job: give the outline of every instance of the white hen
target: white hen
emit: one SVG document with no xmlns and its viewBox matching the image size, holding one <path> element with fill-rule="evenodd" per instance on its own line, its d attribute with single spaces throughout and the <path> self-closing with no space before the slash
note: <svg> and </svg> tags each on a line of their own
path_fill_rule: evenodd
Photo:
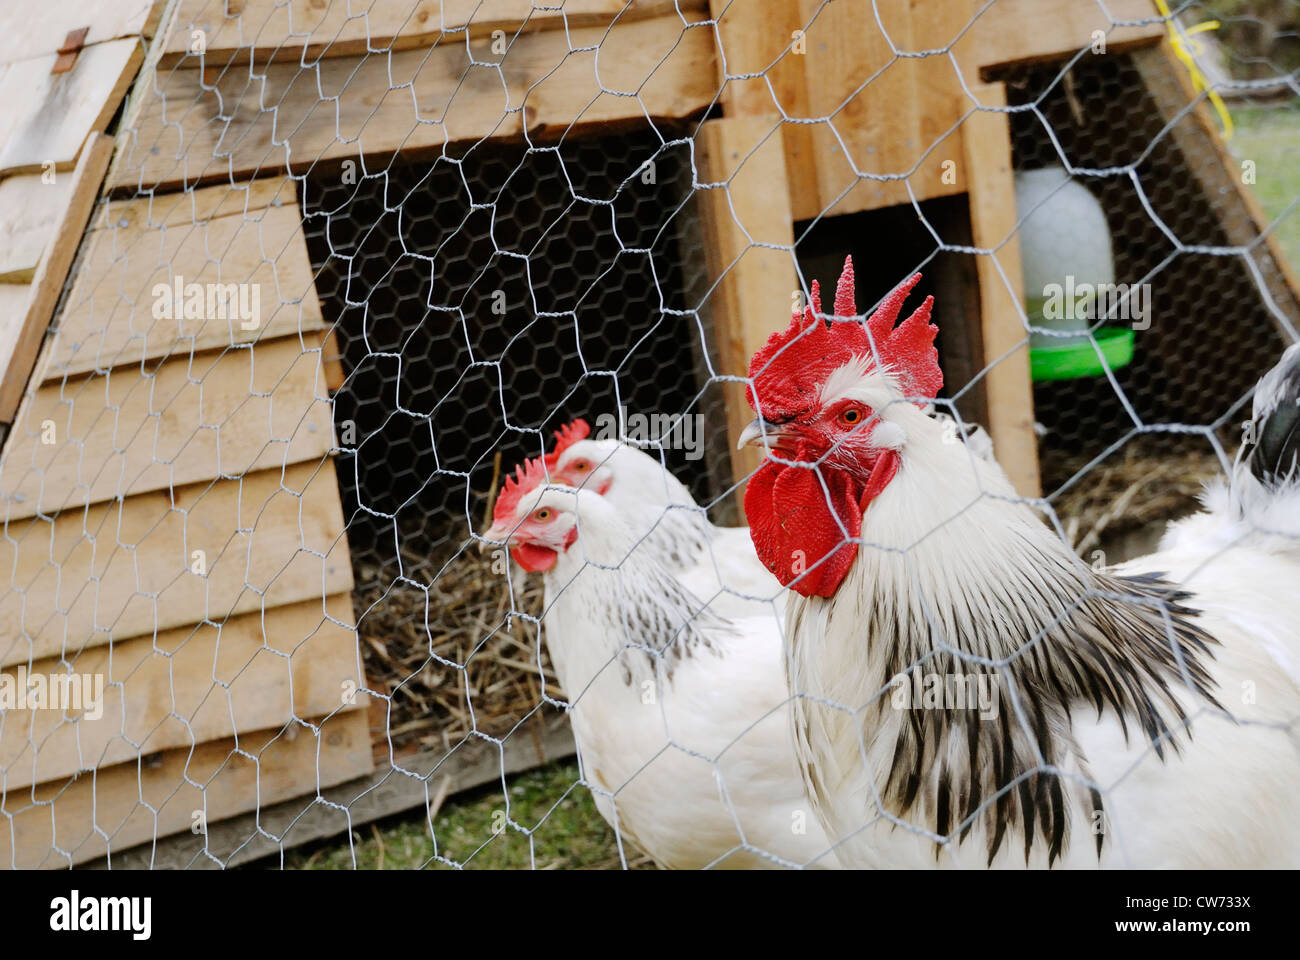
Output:
<svg viewBox="0 0 1300 960">
<path fill-rule="evenodd" d="M 667 868 L 769 868 L 785 866 L 837 867 L 822 830 L 808 805 L 794 758 L 779 624 L 769 612 L 754 618 L 727 620 L 708 610 L 642 548 L 615 505 L 592 491 L 548 486 L 541 460 L 533 460 L 508 482 L 498 498 L 489 540 L 509 542 L 512 555 L 526 570 L 545 572 L 544 636 L 569 707 L 584 776 L 605 819 Z"/>
</svg>

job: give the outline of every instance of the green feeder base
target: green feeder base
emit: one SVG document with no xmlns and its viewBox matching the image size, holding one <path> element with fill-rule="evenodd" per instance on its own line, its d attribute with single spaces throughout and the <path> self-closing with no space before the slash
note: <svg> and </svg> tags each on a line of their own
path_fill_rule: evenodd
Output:
<svg viewBox="0 0 1300 960">
<path fill-rule="evenodd" d="M 1132 328 L 1104 328 L 1096 332 L 1095 337 L 1105 362 L 1104 366 L 1091 340 L 1087 338 L 1065 341 L 1058 344 L 1030 347 L 1031 377 L 1034 382 L 1066 380 L 1087 377 L 1103 376 L 1107 369 L 1116 370 L 1127 366 L 1133 359 L 1135 336 Z"/>
</svg>

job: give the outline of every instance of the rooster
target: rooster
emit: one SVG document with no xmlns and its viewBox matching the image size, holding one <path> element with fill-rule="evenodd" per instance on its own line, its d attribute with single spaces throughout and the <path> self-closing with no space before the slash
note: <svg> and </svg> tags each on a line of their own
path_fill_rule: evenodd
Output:
<svg viewBox="0 0 1300 960">
<path fill-rule="evenodd" d="M 545 592 L 543 628 L 548 651 L 566 696 L 584 776 L 605 819 L 663 866 L 674 868 L 836 867 L 822 828 L 809 810 L 789 735 L 789 708 L 779 622 L 769 611 L 757 617 L 728 619 L 707 608 L 640 543 L 643 533 L 623 523 L 624 510 L 592 490 L 550 485 L 544 461 L 535 458 L 519 468 L 500 491 L 486 540 L 508 543 L 513 558 L 524 570 L 543 573 Z"/>
<path fill-rule="evenodd" d="M 783 612 L 786 592 L 758 559 L 747 527 L 715 527 L 684 485 L 656 459 L 641 450 L 612 439 L 592 439 L 587 421 L 578 419 L 556 431 L 556 446 L 546 457 L 547 468 L 556 483 L 594 491 L 614 505 L 639 540 L 639 550 L 674 574 L 694 595 L 707 602 L 709 609 L 723 617 L 766 615 L 779 618 Z"/>
<path fill-rule="evenodd" d="M 1171 528 L 1159 553 L 1104 572 L 1082 563 L 1014 490 L 997 466 L 942 438 L 939 426 L 921 410 L 942 386 L 928 299 L 898 326 L 894 324 L 918 274 L 892 292 L 867 320 L 823 318 L 815 284 L 809 308 L 767 341 L 749 365 L 759 416 L 741 438 L 769 450 L 746 490 L 745 508 L 758 556 L 792 593 L 785 613 L 796 749 L 809 794 L 845 866 L 1290 867 L 1300 866 L 1300 733 L 1300 491 L 1295 468 L 1300 359 L 1294 346 L 1256 394 L 1256 445 L 1226 484 L 1207 491 L 1204 512 Z M 851 260 L 846 262 L 833 305 L 835 317 L 856 317 Z"/>
</svg>

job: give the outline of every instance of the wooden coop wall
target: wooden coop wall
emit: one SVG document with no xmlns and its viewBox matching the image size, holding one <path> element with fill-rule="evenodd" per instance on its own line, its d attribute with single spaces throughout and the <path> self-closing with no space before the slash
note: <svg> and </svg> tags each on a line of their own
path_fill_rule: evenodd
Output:
<svg viewBox="0 0 1300 960">
<path fill-rule="evenodd" d="M 689 128 L 709 280 L 704 303 L 719 375 L 738 377 L 806 282 L 795 241 L 838 218 L 932 202 L 960 203 L 949 242 L 973 246 L 972 283 L 957 281 L 968 326 L 943 344 L 993 438 L 999 458 L 1022 494 L 1040 493 L 1018 247 L 1010 127 L 1005 112 L 1005 67 L 1068 60 L 1105 30 L 1110 50 L 1157 50 L 1149 70 L 1167 69 L 1166 31 L 1147 0 L 1111 0 L 1108 16 L 1093 0 L 878 0 L 881 31 L 869 0 L 640 0 L 568 0 L 560 10 L 520 0 L 438 0 L 378 4 L 363 18 L 305 0 L 139 3 L 119 20 L 97 18 L 69 82 L 57 81 L 45 118 L 30 116 L 22 138 L 0 127 L 0 227 L 16 224 L 0 270 L 4 347 L 14 352 L 0 387 L 0 421 L 12 424 L 0 464 L 0 498 L 7 512 L 0 581 L 0 670 L 106 672 L 113 730 L 58 716 L 1 728 L 0 864 L 62 866 L 114 852 L 114 863 L 157 864 L 150 840 L 177 833 L 164 864 L 238 863 L 282 848 L 259 831 L 291 829 L 296 844 L 465 788 L 572 749 L 562 726 L 498 747 L 478 742 L 390 757 L 382 698 L 342 700 L 347 683 L 364 687 L 330 397 L 343 378 L 308 252 L 297 180 L 354 165 L 362 172 L 435 159 L 443 151 L 487 140 L 515 144 L 612 135 L 648 121 Z M 252 332 L 218 322 L 154 323 L 148 313 L 153 285 L 176 277 L 261 285 L 265 321 Z M 1220 206 L 1233 243 L 1251 243 L 1262 222 L 1248 195 L 1224 189 L 1222 156 L 1197 175 Z M 59 202 L 35 217 L 1 212 L 30 206 L 32 166 L 50 154 L 64 175 Z M 26 51 L 44 49 L 46 74 L 63 34 L 17 48 L 0 39 L 0 90 L 34 67 Z M 1266 243 L 1256 248 L 1284 311 L 1296 280 Z M 741 385 L 729 385 L 726 417 L 733 440 L 751 416 Z M 504 71 L 472 67 L 502 61 L 492 44 L 497 29 L 513 39 Z M 1160 86 L 1160 110 L 1181 111 L 1193 94 Z M 120 117 L 112 167 L 105 130 L 138 73 Z M 730 454 L 737 482 L 757 464 L 749 449 Z M 194 810 L 206 811 L 207 838 L 189 834 Z M 206 551 L 207 573 L 191 573 L 193 550 Z M 952 54 L 893 58 L 895 47 Z M 1213 138 L 1199 108 L 1190 134 Z"/>
</svg>

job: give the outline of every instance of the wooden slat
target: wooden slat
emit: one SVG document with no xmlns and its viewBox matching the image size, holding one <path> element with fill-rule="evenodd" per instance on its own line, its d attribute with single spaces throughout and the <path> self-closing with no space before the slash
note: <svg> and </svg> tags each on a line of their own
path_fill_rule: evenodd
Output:
<svg viewBox="0 0 1300 960">
<path fill-rule="evenodd" d="M 980 315 L 986 372 L 984 379 L 988 401 L 989 430 L 997 459 L 1021 496 L 1037 497 L 1041 492 L 1037 455 L 1027 330 L 1022 319 L 1024 297 L 1008 115 L 994 111 L 977 111 L 966 117 L 961 126 L 969 193 L 973 245 L 985 251 L 977 256 L 980 296 Z M 982 104 L 988 107 L 1005 106 L 1005 90 L 1000 83 L 972 88 Z"/>
<path fill-rule="evenodd" d="M 30 283 L 70 196 L 75 181 L 71 175 L 54 171 L 52 180 L 41 175 L 25 175 L 10 177 L 0 181 L 0 283 Z"/>
<path fill-rule="evenodd" d="M 0 17 L 0 64 L 46 56 L 55 53 L 63 45 L 68 32 L 81 27 L 89 27 L 84 43 L 88 46 L 127 37 L 152 37 L 167 0 L 113 0 L 101 3 L 88 3 L 84 0 L 41 0 L 38 11 L 23 3 L 8 4 Z"/>
<path fill-rule="evenodd" d="M 355 691 L 363 688 L 355 630 L 350 597 L 339 593 L 324 603 L 318 599 L 238 616 L 219 626 L 210 624 L 177 629 L 85 651 L 66 665 L 52 658 L 23 666 L 23 679 L 71 674 L 99 678 L 103 692 L 96 711 L 45 709 L 10 710 L 0 731 L 0 780 L 9 791 L 169 749 L 233 736 L 237 733 L 277 727 L 295 718 L 323 717 L 342 705 L 345 682 Z M 3 671 L 18 685 L 18 667 Z M 357 694 L 357 705 L 366 706 L 365 694 Z"/>
<path fill-rule="evenodd" d="M 52 520 L 40 518 L 7 523 L 0 557 L 0 666 L 55 656 L 71 657 L 84 648 L 177 627 L 351 590 L 352 576 L 339 493 L 332 460 L 255 473 L 240 480 L 214 481 L 65 512 Z M 191 573 L 195 550 L 205 551 L 207 576 Z"/>
<path fill-rule="evenodd" d="M 244 734 L 237 738 L 170 750 L 138 762 L 118 764 L 72 780 L 0 794 L 0 867 L 33 868 L 62 868 L 157 838 L 192 829 L 198 811 L 210 826 L 222 819 L 320 790 L 366 774 L 373 769 L 365 710 L 347 708 L 319 724 L 320 736 L 299 726 Z"/>
<path fill-rule="evenodd" d="M 143 59 L 143 46 L 138 39 L 122 39 L 89 47 L 80 52 L 73 68 L 64 74 L 50 75 L 55 58 L 53 54 L 11 64 L 0 79 L 0 103 L 7 104 L 0 116 L 0 173 L 10 174 L 42 170 L 45 163 L 53 162 L 57 169 L 71 169 L 89 133 L 105 131 Z"/>
<path fill-rule="evenodd" d="M 4 364 L 0 377 L 0 423 L 11 423 L 31 373 L 48 326 L 107 168 L 113 147 L 112 139 L 95 133 L 87 142 L 79 158 L 76 170 L 71 175 L 73 184 L 69 200 L 47 245 L 47 252 L 38 267 L 32 281 L 24 312 L 19 317 L 7 318 L 0 330 L 0 364 Z"/>
<path fill-rule="evenodd" d="M 309 170 L 321 162 L 368 156 L 379 160 L 400 153 L 409 161 L 436 154 L 445 144 L 530 136 L 550 138 L 570 129 L 609 130 L 609 125 L 694 116 L 709 106 L 715 95 L 713 35 L 708 27 L 686 29 L 676 11 L 670 15 L 633 22 L 610 31 L 597 27 L 545 31 L 518 38 L 504 57 L 492 53 L 490 37 L 469 43 L 457 38 L 427 50 L 411 50 L 384 56 L 331 58 L 305 70 L 297 62 L 273 64 L 253 78 L 248 70 L 207 71 L 207 86 L 197 70 L 165 70 L 149 80 L 122 164 L 113 170 L 112 187 L 129 191 L 157 185 L 169 189 L 215 180 L 241 179 L 260 173 Z M 706 0 L 682 4 L 688 17 L 706 8 Z"/>
<path fill-rule="evenodd" d="M 752 245 L 756 243 L 777 244 L 792 248 L 794 240 L 780 123 L 760 116 L 714 119 L 702 124 L 696 143 L 700 182 L 728 184 L 702 192 L 700 213 L 711 281 L 716 282 L 708 302 L 720 375 L 746 377 L 749 359 L 771 332 L 786 325 L 798 285 L 792 250 L 777 250 Z M 729 434 L 734 477 L 739 482 L 756 468 L 761 457 L 755 448 L 734 449 L 740 433 L 753 416 L 745 384 L 729 384 L 726 393 Z"/>
<path fill-rule="evenodd" d="M 1275 231 L 1268 234 L 1261 246 L 1255 244 L 1272 223 L 1247 185 L 1242 183 L 1240 162 L 1230 154 L 1222 140 L 1210 108 L 1203 100 L 1192 110 L 1186 113 L 1187 106 L 1199 97 L 1184 66 L 1177 59 L 1167 41 L 1158 46 L 1133 52 L 1132 59 L 1165 124 L 1173 124 L 1167 133 L 1181 152 L 1185 168 L 1213 211 L 1230 244 L 1245 248 L 1255 246 L 1249 255 L 1254 260 L 1265 283 L 1269 297 L 1288 318 L 1293 329 L 1300 328 L 1300 280 L 1288 258 Z M 1183 243 L 1202 244 L 1214 242 L 1209 236 L 1183 236 Z"/>
<path fill-rule="evenodd" d="M 289 184 L 277 177 L 251 188 L 212 187 L 179 200 L 143 198 L 109 206 L 91 234 L 87 254 L 75 278 L 59 320 L 51 358 L 41 377 L 46 380 L 167 356 L 319 329 L 323 323 L 298 207 Z M 240 322 L 217 318 L 154 318 L 157 285 L 173 285 L 178 276 L 189 283 L 257 285 L 261 325 L 247 331 Z"/>
<path fill-rule="evenodd" d="M 323 799 L 347 811 L 319 804 L 308 810 L 308 799 L 292 800 L 218 823 L 209 829 L 207 850 L 227 868 L 240 865 L 419 807 L 427 807 L 445 788 L 447 797 L 492 783 L 499 791 L 502 778 L 574 755 L 575 747 L 569 722 L 564 718 L 548 723 L 539 737 L 518 730 L 500 746 L 472 737 L 448 750 L 437 748 L 400 759 L 397 767 L 378 762 L 372 775 L 322 791 Z M 220 865 L 204 855 L 203 839 L 182 832 L 155 846 L 151 844 L 114 856 L 115 869 L 215 869 Z M 91 869 L 108 865 L 103 860 L 88 865 Z"/>
<path fill-rule="evenodd" d="M 207 68 L 252 60 L 260 66 L 273 61 L 313 62 L 320 58 L 363 55 L 367 52 L 396 51 L 429 46 L 446 33 L 480 39 L 500 29 L 508 42 L 519 32 L 609 25 L 616 17 L 621 24 L 673 11 L 674 0 L 567 0 L 563 3 L 537 3 L 532 0 L 424 0 L 398 4 L 387 0 L 354 0 L 324 4 L 316 0 L 246 0 L 226 6 L 216 0 L 183 0 L 160 60 L 162 67 L 202 65 Z M 205 47 L 202 57 L 191 50 L 197 39 Z"/>
<path fill-rule="evenodd" d="M 1151 0 L 1106 0 L 1105 5 L 1094 0 L 1001 0 L 990 6 L 983 0 L 960 0 L 966 9 L 956 11 L 948 25 L 949 43 L 968 83 L 975 84 L 996 78 L 1005 68 L 1033 63 L 1061 61 L 1092 45 L 1094 32 L 1101 30 L 1105 37 L 1107 56 L 1132 47 L 1153 43 L 1168 33 Z"/>
<path fill-rule="evenodd" d="M 0 464 L 0 503 L 7 506 L 9 520 L 140 493 L 307 460 L 318 460 L 333 447 L 332 416 L 321 356 L 321 333 L 295 337 L 264 341 L 256 345 L 173 358 L 147 373 L 133 366 L 44 385 L 20 409 Z"/>
<path fill-rule="evenodd" d="M 710 11 L 718 22 L 719 53 L 717 65 L 722 104 L 727 117 L 748 116 L 799 119 L 808 117 L 808 81 L 804 67 L 807 54 L 793 49 L 794 34 L 807 25 L 799 5 L 789 0 L 749 0 L 743 4 L 726 0 L 711 0 Z M 812 217 L 822 208 L 814 169 L 813 128 L 807 124 L 787 122 L 782 129 L 791 206 L 798 217 Z"/>
</svg>

